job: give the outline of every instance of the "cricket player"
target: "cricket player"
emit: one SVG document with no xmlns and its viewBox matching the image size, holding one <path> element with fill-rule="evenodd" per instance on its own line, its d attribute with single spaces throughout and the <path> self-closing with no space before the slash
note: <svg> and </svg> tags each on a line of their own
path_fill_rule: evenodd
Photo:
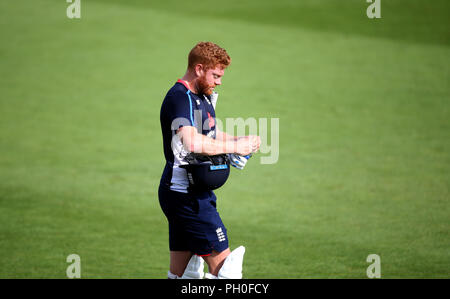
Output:
<svg viewBox="0 0 450 299">
<path fill-rule="evenodd" d="M 260 137 L 254 135 L 238 137 L 229 135 L 217 129 L 215 119 L 215 107 L 218 95 L 214 90 L 221 82 L 224 72 L 231 62 L 231 58 L 223 48 L 211 42 L 200 42 L 189 52 L 187 72 L 167 93 L 161 107 L 160 118 L 166 164 L 161 179 L 158 192 L 160 205 L 168 221 L 169 227 L 170 268 L 167 278 L 204 278 L 203 263 L 205 260 L 209 270 L 205 278 L 242 278 L 242 265 L 245 248 L 241 246 L 231 252 L 228 243 L 227 231 L 216 209 L 216 196 L 212 190 L 197 190 L 190 187 L 187 170 L 182 166 L 188 164 L 188 157 L 193 154 L 208 156 L 228 154 L 231 164 L 240 170 L 244 167 L 250 154 L 256 152 L 260 145 Z"/>
</svg>

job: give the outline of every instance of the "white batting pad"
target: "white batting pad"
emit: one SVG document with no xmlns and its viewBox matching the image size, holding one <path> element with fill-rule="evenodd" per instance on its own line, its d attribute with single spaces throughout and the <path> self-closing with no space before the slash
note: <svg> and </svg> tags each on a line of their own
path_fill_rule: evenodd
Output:
<svg viewBox="0 0 450 299">
<path fill-rule="evenodd" d="M 218 279 L 242 279 L 242 273 L 243 259 L 245 251 L 245 246 L 240 246 L 234 250 L 229 254 L 225 260 L 223 265 L 220 270 L 218 274 Z"/>
<path fill-rule="evenodd" d="M 191 258 L 181 278 L 184 279 L 202 279 L 204 275 L 204 261 L 201 257 L 194 254 Z"/>
</svg>

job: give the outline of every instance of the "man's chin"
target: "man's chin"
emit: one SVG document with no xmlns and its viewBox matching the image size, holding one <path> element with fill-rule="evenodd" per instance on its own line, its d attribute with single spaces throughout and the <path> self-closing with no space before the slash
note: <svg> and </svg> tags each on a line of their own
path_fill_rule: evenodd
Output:
<svg viewBox="0 0 450 299">
<path fill-rule="evenodd" d="M 209 88 L 204 90 L 203 91 L 202 93 L 207 96 L 210 96 L 214 91 L 214 89 L 213 88 Z"/>
</svg>

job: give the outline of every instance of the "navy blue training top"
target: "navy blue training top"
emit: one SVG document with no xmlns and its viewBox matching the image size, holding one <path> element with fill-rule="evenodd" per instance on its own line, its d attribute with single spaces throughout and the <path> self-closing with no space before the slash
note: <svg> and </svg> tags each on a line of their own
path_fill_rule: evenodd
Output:
<svg viewBox="0 0 450 299">
<path fill-rule="evenodd" d="M 183 126 L 192 126 L 197 128 L 197 130 L 208 137 L 215 138 L 216 127 L 215 116 L 215 111 L 209 97 L 205 95 L 198 95 L 189 90 L 184 81 L 178 80 L 172 88 L 167 93 L 162 104 L 160 114 L 160 118 L 163 141 L 164 155 L 166 160 L 166 164 L 161 179 L 161 185 L 169 188 L 174 191 L 188 193 L 189 182 L 187 176 L 186 170 L 178 166 L 188 164 L 185 158 L 189 154 L 183 146 L 180 139 L 176 134 L 176 131 Z"/>
</svg>

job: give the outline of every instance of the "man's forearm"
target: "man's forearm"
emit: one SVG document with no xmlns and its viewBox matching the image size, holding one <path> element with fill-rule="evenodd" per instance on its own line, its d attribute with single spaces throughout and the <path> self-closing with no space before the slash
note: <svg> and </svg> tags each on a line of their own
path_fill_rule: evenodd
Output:
<svg viewBox="0 0 450 299">
<path fill-rule="evenodd" d="M 213 155 L 235 153 L 242 155 L 246 155 L 252 152 L 253 146 L 250 139 L 236 137 L 229 135 L 223 135 L 219 133 L 219 136 L 216 135 L 216 139 L 198 133 L 196 128 L 190 126 L 186 126 L 178 130 L 177 134 L 180 138 L 185 149 L 189 152 L 206 155 Z"/>
<path fill-rule="evenodd" d="M 187 151 L 194 153 L 206 155 L 215 155 L 235 152 L 237 147 L 236 142 L 233 138 L 223 138 L 226 137 L 222 135 L 218 138 L 214 139 L 199 133 L 193 128 L 185 128 L 180 135 L 183 145 Z"/>
<path fill-rule="evenodd" d="M 224 132 L 216 130 L 216 139 L 224 142 L 229 141 L 236 141 L 240 138 L 237 136 L 230 135 Z"/>
<path fill-rule="evenodd" d="M 196 136 L 194 143 L 191 147 L 190 150 L 195 153 L 207 155 L 215 155 L 229 153 L 234 153 L 236 150 L 236 143 L 234 138 L 228 138 L 214 139 L 200 134 Z"/>
</svg>

